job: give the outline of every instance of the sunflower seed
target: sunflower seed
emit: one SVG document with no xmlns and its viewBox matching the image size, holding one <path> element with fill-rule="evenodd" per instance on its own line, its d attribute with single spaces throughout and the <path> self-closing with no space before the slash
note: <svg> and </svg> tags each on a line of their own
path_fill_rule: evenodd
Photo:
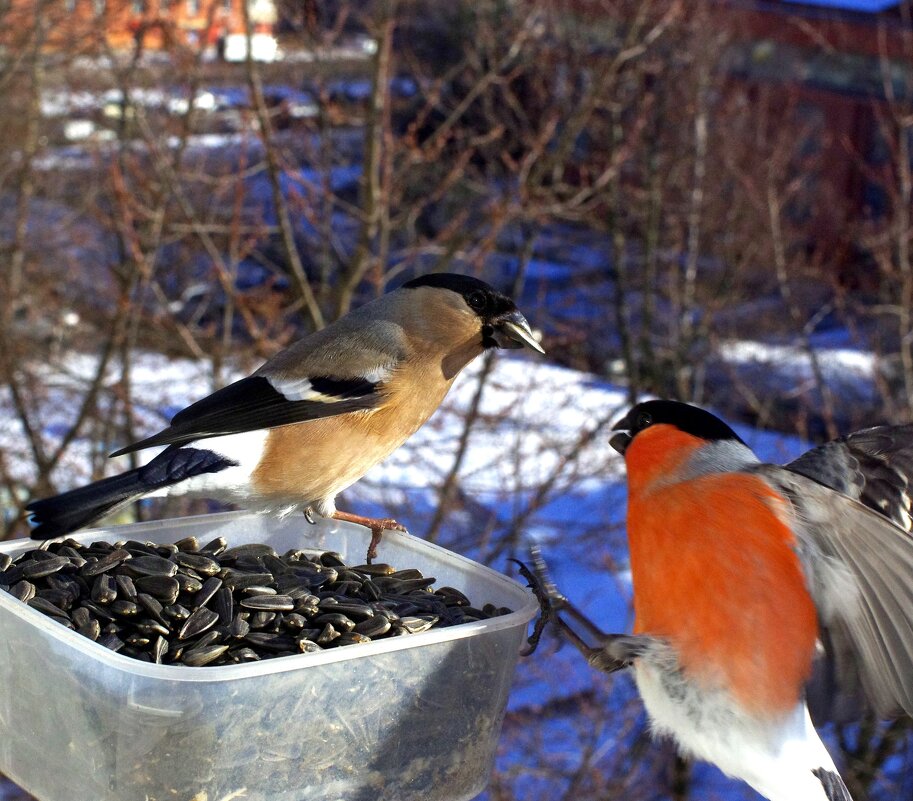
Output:
<svg viewBox="0 0 913 801">
<path fill-rule="evenodd" d="M 224 586 L 216 591 L 212 602 L 214 610 L 217 612 L 219 621 L 221 625 L 229 625 L 234 616 L 235 605 L 231 589 Z"/>
<path fill-rule="evenodd" d="M 269 573 L 256 573 L 244 572 L 227 569 L 220 574 L 225 587 L 237 590 L 242 590 L 248 587 L 260 585 L 270 585 L 273 581 L 273 576 Z"/>
<path fill-rule="evenodd" d="M 88 624 L 93 619 L 87 609 L 83 607 L 80 607 L 73 610 L 70 615 L 72 622 L 79 628 Z"/>
<path fill-rule="evenodd" d="M 27 604 L 31 607 L 43 613 L 56 618 L 60 618 L 69 621 L 66 612 L 51 602 L 41 597 L 35 596 L 28 600 Z"/>
<path fill-rule="evenodd" d="M 341 613 L 324 613 L 314 618 L 313 623 L 324 626 L 329 624 L 340 633 L 352 631 L 355 627 L 355 622 Z"/>
<path fill-rule="evenodd" d="M 9 592 L 20 601 L 27 603 L 36 596 L 36 589 L 34 585 L 26 580 L 23 580 L 18 582 L 10 588 Z"/>
<path fill-rule="evenodd" d="M 117 598 L 117 587 L 113 576 L 103 573 L 98 575 L 93 583 L 91 593 L 91 599 L 97 603 L 102 604 L 108 604 Z"/>
<path fill-rule="evenodd" d="M 159 636 L 152 645 L 151 654 L 155 663 L 160 664 L 164 655 L 167 651 L 169 646 L 169 641 L 162 636 Z"/>
<path fill-rule="evenodd" d="M 339 637 L 340 633 L 334 628 L 334 626 L 328 623 L 324 627 L 320 634 L 316 638 L 315 642 L 321 645 L 327 645 L 335 639 Z"/>
<path fill-rule="evenodd" d="M 48 559 L 33 559 L 20 564 L 23 574 L 27 578 L 35 579 L 45 577 L 57 572 L 65 567 L 73 567 L 67 557 L 57 556 L 52 556 Z"/>
<path fill-rule="evenodd" d="M 353 631 L 353 632 L 344 633 L 330 643 L 334 647 L 341 647 L 347 645 L 357 644 L 370 642 L 370 637 L 364 635 Z"/>
<path fill-rule="evenodd" d="M 342 557 L 338 552 L 332 551 L 328 551 L 322 553 L 319 557 L 320 564 L 329 567 L 346 567 Z"/>
<path fill-rule="evenodd" d="M 187 553 L 194 553 L 199 551 L 199 544 L 197 538 L 194 536 L 189 536 L 174 543 L 178 550 Z"/>
<path fill-rule="evenodd" d="M 369 565 L 365 564 L 352 567 L 350 569 L 356 572 L 372 576 L 389 576 L 395 572 L 395 568 L 388 564 L 382 563 L 377 563 Z"/>
<path fill-rule="evenodd" d="M 194 607 L 205 606 L 215 594 L 222 586 L 222 580 L 216 577 L 210 577 L 202 584 L 201 588 L 196 594 L 193 600 Z"/>
<path fill-rule="evenodd" d="M 165 625 L 165 620 L 163 614 L 164 608 L 160 601 L 147 593 L 137 593 L 136 602 L 156 621 Z"/>
<path fill-rule="evenodd" d="M 258 654 L 252 649 L 248 647 L 244 647 L 242 648 L 229 650 L 228 655 L 234 662 L 243 662 L 258 661 L 260 658 Z"/>
<path fill-rule="evenodd" d="M 185 665 L 197 667 L 206 665 L 214 661 L 227 651 L 230 646 L 224 645 L 207 645 L 182 652 L 182 660 Z"/>
<path fill-rule="evenodd" d="M 256 585 L 243 588 L 243 593 L 247 596 L 272 595 L 277 595 L 276 589 L 268 586 L 263 586 Z"/>
<path fill-rule="evenodd" d="M 164 637 L 168 636 L 170 632 L 169 628 L 158 621 L 148 620 L 144 620 L 136 623 L 136 629 L 140 632 L 148 636 L 157 635 Z"/>
<path fill-rule="evenodd" d="M 117 587 L 118 596 L 127 600 L 136 601 L 137 595 L 137 590 L 134 583 L 130 577 L 125 575 L 115 575 L 114 577 Z"/>
<path fill-rule="evenodd" d="M 278 556 L 275 550 L 269 545 L 256 543 L 250 543 L 237 546 L 225 550 L 220 554 L 221 558 L 220 561 L 225 561 L 236 560 L 240 558 L 256 558 L 263 555 Z"/>
<path fill-rule="evenodd" d="M 193 569 L 201 576 L 212 576 L 217 574 L 221 569 L 219 562 L 212 558 L 199 554 L 179 552 L 174 555 L 173 560 L 176 564 L 182 567 Z"/>
<path fill-rule="evenodd" d="M 188 649 L 195 649 L 223 642 L 225 638 L 225 633 L 220 629 L 211 629 L 188 643 Z"/>
<path fill-rule="evenodd" d="M 110 608 L 113 613 L 118 616 L 129 618 L 135 617 L 139 614 L 140 608 L 138 604 L 131 601 L 117 599 L 110 604 Z"/>
<path fill-rule="evenodd" d="M 423 632 L 428 630 L 438 621 L 434 618 L 428 619 L 417 617 L 408 616 L 401 618 L 398 625 L 405 629 L 408 633 L 413 634 Z"/>
<path fill-rule="evenodd" d="M 115 549 L 96 561 L 92 562 L 87 560 L 80 570 L 81 575 L 89 577 L 98 575 L 106 572 L 118 566 L 127 560 L 131 558 L 131 554 L 127 551 L 123 549 Z"/>
<path fill-rule="evenodd" d="M 295 603 L 293 599 L 286 595 L 266 595 L 257 595 L 240 599 L 240 605 L 245 608 L 254 610 L 277 611 L 292 611 L 295 607 Z"/>
<path fill-rule="evenodd" d="M 387 633 L 391 627 L 391 622 L 381 615 L 363 620 L 354 626 L 354 632 L 369 638 L 378 637 Z"/>
<path fill-rule="evenodd" d="M 71 592 L 63 590 L 59 590 L 51 588 L 45 588 L 37 591 L 36 595 L 49 601 L 56 606 L 65 611 L 70 610 L 76 597 Z"/>
<path fill-rule="evenodd" d="M 177 599 L 180 589 L 180 584 L 174 577 L 162 575 L 150 575 L 137 578 L 134 582 L 137 591 L 148 594 L 158 599 L 165 605 L 173 604 Z"/>
<path fill-rule="evenodd" d="M 186 640 L 204 631 L 214 625 L 219 619 L 219 615 L 206 607 L 200 607 L 184 622 L 178 634 L 178 640 Z"/>
<path fill-rule="evenodd" d="M 298 640 L 299 650 L 303 653 L 310 653 L 320 651 L 322 650 L 321 646 L 316 642 L 309 639 L 302 638 Z"/>
<path fill-rule="evenodd" d="M 85 547 L 73 538 L 25 551 L 20 557 L 0 559 L 0 587 L 62 624 L 114 650 L 146 662 L 199 666 L 238 663 L 366 642 L 509 613 L 508 609 L 487 604 L 480 609 L 472 606 L 464 593 L 452 587 L 432 588 L 435 580 L 411 568 L 400 570 L 384 564 L 347 567 L 339 554 L 327 551 L 317 556 L 296 548 L 279 557 L 270 545 L 252 543 L 229 549 L 220 537 L 201 548 L 194 537 L 166 545 L 131 540 L 115 543 L 95 542 Z"/>
<path fill-rule="evenodd" d="M 101 628 L 99 622 L 95 619 L 90 619 L 77 627 L 77 632 L 82 635 L 96 642 L 99 638 L 101 633 Z"/>
<path fill-rule="evenodd" d="M 471 606 L 470 601 L 463 593 L 456 589 L 448 586 L 444 586 L 437 589 L 434 594 L 443 598 L 446 605 L 467 606 Z"/>
<path fill-rule="evenodd" d="M 229 627 L 229 632 L 230 636 L 236 639 L 240 639 L 245 637 L 250 632 L 251 628 L 247 620 L 242 617 L 239 612 L 233 619 Z"/>
<path fill-rule="evenodd" d="M 268 629 L 275 619 L 277 614 L 274 612 L 263 610 L 259 610 L 252 613 L 249 619 L 250 627 L 255 630 L 263 630 Z"/>
<path fill-rule="evenodd" d="M 221 555 L 226 550 L 227 546 L 226 540 L 222 537 L 217 537 L 199 549 L 199 553 L 213 557 Z"/>
<path fill-rule="evenodd" d="M 173 604 L 163 607 L 163 615 L 175 621 L 183 621 L 189 618 L 192 612 L 181 604 Z"/>
<path fill-rule="evenodd" d="M 124 568 L 135 577 L 152 576 L 159 577 L 163 576 L 172 577 L 177 573 L 178 567 L 175 563 L 168 559 L 155 554 L 136 556 L 124 563 Z"/>
<path fill-rule="evenodd" d="M 203 583 L 201 579 L 187 574 L 183 568 L 174 577 L 178 584 L 179 588 L 179 592 L 191 595 L 198 593 L 202 589 Z"/>
<path fill-rule="evenodd" d="M 292 613 L 284 616 L 283 622 L 286 628 L 291 631 L 301 631 L 307 624 L 307 619 L 301 615 L 296 613 Z"/>
</svg>

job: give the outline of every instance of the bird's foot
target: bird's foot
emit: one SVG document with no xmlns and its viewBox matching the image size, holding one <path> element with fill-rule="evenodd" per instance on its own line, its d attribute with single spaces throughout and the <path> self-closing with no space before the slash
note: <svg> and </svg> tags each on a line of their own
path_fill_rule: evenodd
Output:
<svg viewBox="0 0 913 801">
<path fill-rule="evenodd" d="M 652 638 L 647 636 L 614 634 L 607 636 L 601 646 L 588 649 L 587 660 L 592 667 L 602 672 L 609 673 L 630 667 L 634 660 L 643 655 L 652 642 Z"/>
<path fill-rule="evenodd" d="M 518 571 L 532 591 L 540 607 L 540 612 L 535 622 L 532 633 L 527 637 L 527 644 L 521 652 L 521 656 L 530 656 L 537 648 L 542 634 L 548 621 L 555 611 L 552 595 L 550 589 L 555 587 L 549 582 L 545 573 L 545 564 L 537 550 L 533 553 L 535 573 L 524 563 L 517 559 L 509 559 L 518 565 Z M 540 573 L 540 560 L 542 569 Z"/>
<path fill-rule="evenodd" d="M 369 565 L 377 555 L 377 547 L 381 540 L 384 530 L 394 530 L 408 533 L 406 527 L 391 518 L 375 518 L 367 517 L 337 510 L 333 516 L 336 519 L 365 526 L 371 530 L 372 534 L 366 556 L 366 561 Z"/>
<path fill-rule="evenodd" d="M 652 638 L 642 635 L 607 634 L 600 629 L 562 593 L 552 579 L 540 549 L 534 545 L 531 551 L 533 571 L 516 559 L 521 575 L 526 578 L 539 603 L 541 611 L 522 655 L 528 655 L 535 650 L 546 624 L 550 621 L 561 631 L 562 635 L 582 653 L 592 667 L 603 672 L 610 673 L 629 667 L 636 658 L 642 655 L 652 642 Z M 566 615 L 582 627 L 600 645 L 590 646 L 561 615 Z"/>
<path fill-rule="evenodd" d="M 314 517 L 314 511 L 312 507 L 307 507 L 304 511 L 304 515 L 308 523 L 312 525 L 316 525 L 316 521 Z"/>
</svg>

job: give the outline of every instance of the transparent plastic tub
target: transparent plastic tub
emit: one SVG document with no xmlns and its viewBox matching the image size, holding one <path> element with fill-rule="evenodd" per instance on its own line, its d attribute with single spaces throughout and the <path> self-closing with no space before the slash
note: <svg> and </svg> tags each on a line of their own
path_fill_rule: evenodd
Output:
<svg viewBox="0 0 913 801">
<path fill-rule="evenodd" d="M 380 559 L 399 568 L 415 568 L 463 591 L 474 604 L 493 603 L 516 611 L 490 620 L 315 653 L 222 667 L 191 667 L 148 664 L 108 650 L 54 622 L 3 592 L 0 600 L 0 770 L 42 801 L 415 801 L 468 801 L 483 790 L 491 769 L 513 674 L 528 624 L 538 608 L 530 592 L 506 576 L 412 536 L 387 531 L 380 547 Z M 268 542 L 281 552 L 294 546 L 336 550 L 352 565 L 361 562 L 369 537 L 366 529 L 348 524 L 308 524 L 299 516 L 282 520 L 244 513 L 226 513 L 99 529 L 77 534 L 78 541 L 131 539 L 171 542 L 193 534 L 205 541 L 221 534 L 232 544 Z M 21 539 L 0 544 L 0 553 L 15 554 L 35 544 Z"/>
</svg>

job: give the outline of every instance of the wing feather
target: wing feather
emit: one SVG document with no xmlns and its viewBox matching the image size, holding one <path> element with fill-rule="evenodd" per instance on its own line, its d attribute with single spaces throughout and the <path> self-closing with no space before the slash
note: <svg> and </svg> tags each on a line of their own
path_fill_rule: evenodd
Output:
<svg viewBox="0 0 913 801">
<path fill-rule="evenodd" d="M 766 465 L 759 469 L 791 500 L 799 539 L 798 549 L 823 626 L 838 643 L 838 651 L 849 649 L 857 665 L 859 677 L 876 712 L 883 717 L 902 711 L 913 715 L 913 537 L 879 513 L 857 501 L 804 476 L 779 467 Z"/>
<path fill-rule="evenodd" d="M 112 457 L 159 445 L 181 445 L 201 439 L 279 426 L 376 408 L 382 398 L 381 384 L 363 378 L 345 379 L 318 377 L 296 381 L 289 395 L 281 391 L 283 383 L 261 375 L 255 375 L 235 382 L 192 404 L 174 416 L 169 427 L 150 437 L 114 452 Z"/>
<path fill-rule="evenodd" d="M 865 505 L 884 515 L 905 530 L 911 529 L 911 510 L 910 481 L 913 474 L 913 424 L 896 426 L 880 426 L 862 430 L 812 449 L 785 466 L 790 470 L 801 474 L 859 501 Z"/>
</svg>

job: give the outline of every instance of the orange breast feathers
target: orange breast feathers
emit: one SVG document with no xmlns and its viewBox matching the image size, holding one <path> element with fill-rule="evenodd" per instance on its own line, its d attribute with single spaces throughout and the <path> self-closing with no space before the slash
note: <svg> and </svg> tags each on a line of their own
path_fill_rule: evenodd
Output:
<svg viewBox="0 0 913 801">
<path fill-rule="evenodd" d="M 635 632 L 665 637 L 676 650 L 685 674 L 708 687 L 723 685 L 748 712 L 773 716 L 793 709 L 810 674 L 817 635 L 817 617 L 794 547 L 795 537 L 781 514 L 787 502 L 759 478 L 741 473 L 714 473 L 683 481 L 675 481 L 675 471 L 701 441 L 670 427 L 670 438 L 657 431 L 651 446 L 665 439 L 666 471 L 659 469 L 659 448 L 629 448 L 627 456 L 629 479 L 628 533 L 634 588 Z M 695 442 L 671 443 L 678 434 Z"/>
</svg>

